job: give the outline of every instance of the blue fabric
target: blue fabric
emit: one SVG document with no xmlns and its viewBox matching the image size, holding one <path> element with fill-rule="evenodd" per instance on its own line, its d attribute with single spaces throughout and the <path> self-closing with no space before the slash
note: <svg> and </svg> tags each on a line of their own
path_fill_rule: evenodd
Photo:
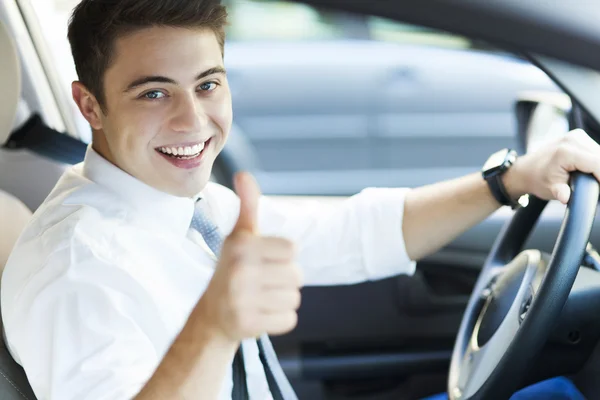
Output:
<svg viewBox="0 0 600 400">
<path fill-rule="evenodd" d="M 207 214 L 205 200 L 199 199 L 196 205 L 194 215 L 191 223 L 191 227 L 199 232 L 204 239 L 206 243 L 216 256 L 219 256 L 221 248 L 223 244 L 223 239 L 217 226 Z"/>
<path fill-rule="evenodd" d="M 520 390 L 513 395 L 509 400 L 586 400 L 585 398 L 568 378 L 562 377 L 557 377 L 537 383 Z M 437 394 L 439 395 L 432 396 L 423 400 L 448 400 L 447 394 Z"/>
</svg>

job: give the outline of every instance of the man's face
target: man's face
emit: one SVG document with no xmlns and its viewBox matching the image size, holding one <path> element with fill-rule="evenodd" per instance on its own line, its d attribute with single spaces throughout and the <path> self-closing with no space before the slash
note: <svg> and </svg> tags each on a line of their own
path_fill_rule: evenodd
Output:
<svg viewBox="0 0 600 400">
<path fill-rule="evenodd" d="M 147 184 L 160 190 L 177 196 L 190 197 L 201 191 L 209 180 L 213 164 L 218 154 L 224 147 L 232 122 L 232 109 L 230 92 L 224 69 L 221 50 L 215 35 L 212 31 L 154 26 L 117 39 L 113 60 L 104 77 L 104 85 L 106 104 L 106 114 L 100 113 L 100 127 L 94 133 L 93 146 L 103 156 L 126 172 Z"/>
</svg>

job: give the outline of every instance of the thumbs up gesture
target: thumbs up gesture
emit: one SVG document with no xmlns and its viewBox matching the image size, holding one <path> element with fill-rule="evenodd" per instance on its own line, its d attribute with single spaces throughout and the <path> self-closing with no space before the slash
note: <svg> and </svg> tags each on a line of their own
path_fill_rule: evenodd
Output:
<svg viewBox="0 0 600 400">
<path fill-rule="evenodd" d="M 237 341 L 258 336 L 264 333 L 279 334 L 287 333 L 295 327 L 297 322 L 297 310 L 300 304 L 301 271 L 295 263 L 296 252 L 293 243 L 282 238 L 260 236 L 258 230 L 258 208 L 261 191 L 251 174 L 241 173 L 235 177 L 235 188 L 240 200 L 240 213 L 234 229 L 224 242 L 216 271 L 201 301 L 205 301 L 206 314 L 211 316 L 210 320 L 229 339 Z"/>
</svg>

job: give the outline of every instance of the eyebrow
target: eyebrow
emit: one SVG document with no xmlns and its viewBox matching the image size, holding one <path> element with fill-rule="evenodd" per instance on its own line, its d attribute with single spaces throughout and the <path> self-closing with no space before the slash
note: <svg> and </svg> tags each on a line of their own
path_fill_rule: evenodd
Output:
<svg viewBox="0 0 600 400">
<path fill-rule="evenodd" d="M 164 76 L 153 75 L 149 76 L 144 76 L 134 80 L 127 87 L 123 92 L 129 92 L 143 85 L 150 83 L 165 83 L 178 85 L 178 82 L 171 78 L 166 77 Z M 207 76 L 218 74 L 226 74 L 226 70 L 222 67 L 213 67 L 202 72 L 195 77 L 195 81 L 201 80 Z"/>
</svg>

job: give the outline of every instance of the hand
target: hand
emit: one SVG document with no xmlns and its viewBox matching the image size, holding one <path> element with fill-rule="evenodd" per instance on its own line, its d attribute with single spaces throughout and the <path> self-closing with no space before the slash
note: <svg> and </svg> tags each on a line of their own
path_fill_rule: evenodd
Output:
<svg viewBox="0 0 600 400">
<path fill-rule="evenodd" d="M 240 341 L 246 338 L 257 337 L 264 333 L 273 334 L 287 333 L 295 327 L 297 322 L 297 310 L 300 304 L 301 271 L 295 263 L 295 248 L 291 242 L 281 238 L 259 236 L 257 228 L 258 208 L 260 189 L 252 176 L 246 173 L 236 175 L 235 187 L 240 200 L 240 213 L 236 226 L 224 242 L 220 258 L 214 276 L 201 300 L 204 304 L 205 314 L 220 332 L 231 340 Z"/>
<path fill-rule="evenodd" d="M 519 158 L 513 167 L 508 170 L 504 177 L 504 182 L 507 189 L 512 198 L 516 199 L 524 194 L 529 193 L 546 200 L 558 200 L 564 204 L 568 203 L 571 193 L 569 182 L 570 173 L 576 171 L 593 174 L 600 181 L 600 146 L 580 128 L 570 132 L 564 137 L 556 141 L 551 142 L 534 152 Z"/>
</svg>

